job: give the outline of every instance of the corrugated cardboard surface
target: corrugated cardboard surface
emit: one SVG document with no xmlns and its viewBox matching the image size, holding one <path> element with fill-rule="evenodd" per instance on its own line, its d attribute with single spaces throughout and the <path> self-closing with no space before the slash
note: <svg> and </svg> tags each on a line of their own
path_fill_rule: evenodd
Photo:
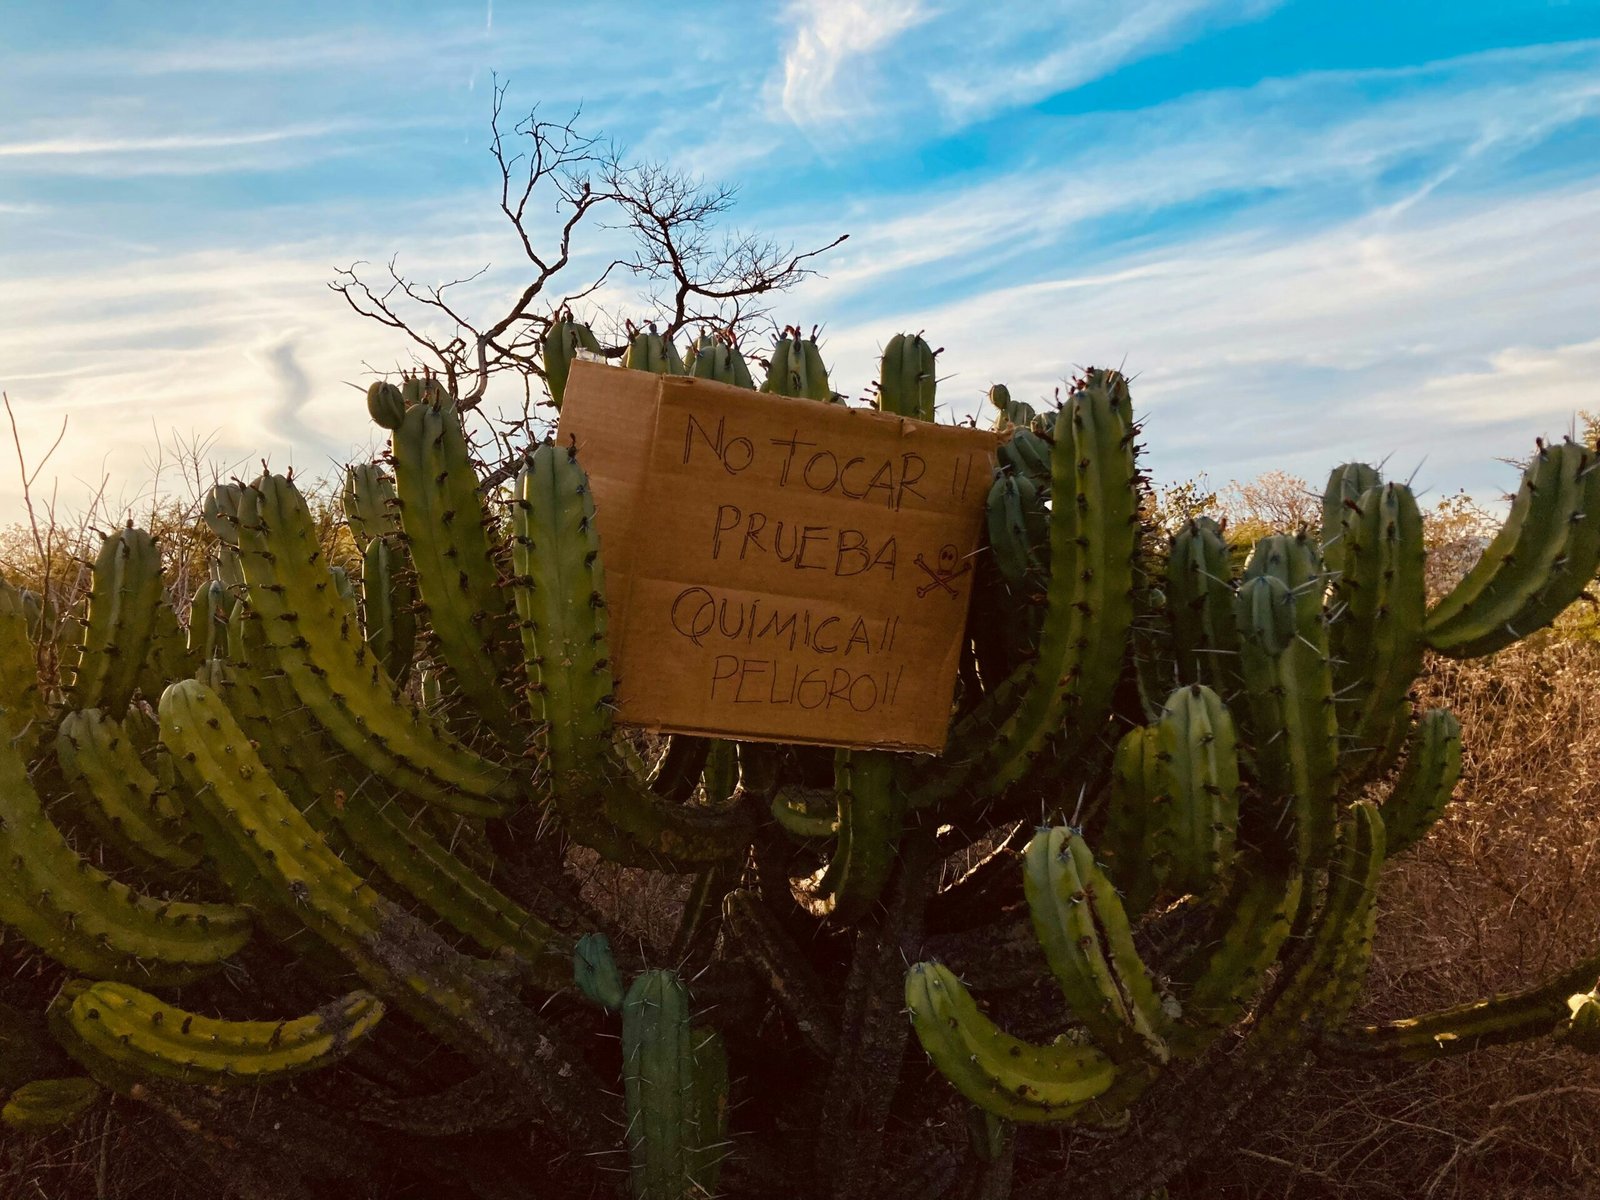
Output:
<svg viewBox="0 0 1600 1200">
<path fill-rule="evenodd" d="M 701 380 L 648 374 L 579 361 L 569 378 L 558 437 L 575 439 L 596 500 L 620 720 L 652 729 L 755 739 L 937 751 L 944 741 L 998 435 L 982 431 L 912 422 L 865 410 L 766 395 Z"/>
</svg>

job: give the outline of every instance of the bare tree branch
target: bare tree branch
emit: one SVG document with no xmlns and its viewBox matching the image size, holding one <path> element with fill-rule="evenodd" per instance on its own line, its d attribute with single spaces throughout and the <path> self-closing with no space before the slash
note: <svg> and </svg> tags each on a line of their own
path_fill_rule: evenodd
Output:
<svg viewBox="0 0 1600 1200">
<path fill-rule="evenodd" d="M 808 251 L 739 232 L 719 233 L 717 225 L 736 203 L 735 189 L 712 185 L 654 162 L 626 163 L 614 143 L 579 130 L 580 109 L 564 120 L 543 120 L 537 107 L 508 130 L 505 112 L 506 83 L 496 80 L 493 89 L 490 148 L 500 176 L 498 204 L 533 272 L 500 317 L 483 323 L 469 318 L 446 292 L 481 279 L 488 267 L 439 285 L 422 285 L 402 274 L 392 257 L 378 281 L 369 281 L 370 263 L 356 262 L 337 271 L 330 285 L 354 311 L 407 337 L 418 366 L 440 371 L 451 384 L 472 380 L 457 402 L 464 412 L 481 404 L 492 375 L 510 372 L 523 377 L 526 400 L 520 425 L 531 430 L 533 379 L 543 379 L 541 345 L 555 314 L 576 303 L 592 300 L 622 271 L 642 287 L 650 319 L 671 339 L 691 325 L 704 324 L 733 338 L 769 320 L 771 298 L 814 273 L 814 259 L 843 242 L 847 234 Z M 595 219 L 599 230 L 625 231 L 633 247 L 546 305 L 573 264 L 576 242 L 585 222 L 607 205 L 617 212 L 609 224 Z M 552 214 L 557 224 L 540 235 L 539 226 Z M 625 343 L 606 348 L 611 357 L 621 357 Z"/>
</svg>

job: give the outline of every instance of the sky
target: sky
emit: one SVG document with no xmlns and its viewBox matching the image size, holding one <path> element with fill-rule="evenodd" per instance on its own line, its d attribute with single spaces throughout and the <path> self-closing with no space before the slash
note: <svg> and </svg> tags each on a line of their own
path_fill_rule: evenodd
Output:
<svg viewBox="0 0 1600 1200">
<path fill-rule="evenodd" d="M 360 395 L 372 373 L 407 360 L 400 337 L 351 313 L 327 285 L 338 266 L 391 259 L 424 283 L 489 269 L 462 296 L 473 316 L 493 320 L 527 278 L 498 205 L 488 134 L 493 80 L 507 84 L 506 109 L 579 120 L 629 153 L 738 187 L 732 225 L 805 248 L 850 234 L 774 312 L 781 324 L 819 325 L 836 389 L 859 395 L 893 333 L 921 329 L 941 353 L 940 418 L 980 414 L 991 382 L 1038 401 L 1085 365 L 1121 365 L 1131 378 L 1157 480 L 1248 478 L 1277 467 L 1317 482 L 1342 460 L 1380 460 L 1434 497 L 1462 489 L 1491 500 L 1516 482 L 1504 460 L 1571 429 L 1578 409 L 1600 410 L 1600 0 L 1248 0 L 818 0 L 795 4 L 489 3 L 0 3 L 0 378 L 33 461 L 68 427 L 39 484 L 70 510 L 109 478 L 111 506 L 136 503 L 174 442 L 199 442 L 225 468 L 260 462 L 321 473 L 377 444 Z M 0 523 L 21 517 L 18 472 L 0 462 Z M 599 260 L 616 234 L 595 229 L 580 254 Z"/>
</svg>

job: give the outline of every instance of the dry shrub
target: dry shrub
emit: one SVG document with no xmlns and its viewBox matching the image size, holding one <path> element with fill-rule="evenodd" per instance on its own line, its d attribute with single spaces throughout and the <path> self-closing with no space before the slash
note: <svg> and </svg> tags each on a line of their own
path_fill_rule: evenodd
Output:
<svg viewBox="0 0 1600 1200">
<path fill-rule="evenodd" d="M 1529 985 L 1571 964 L 1600 945 L 1600 889 L 1593 888 L 1591 868 L 1600 850 L 1600 757 L 1600 644 L 1580 637 L 1546 635 L 1483 662 L 1434 661 L 1420 685 L 1420 703 L 1449 706 L 1461 720 L 1467 757 L 1463 781 L 1447 814 L 1425 842 L 1390 865 L 1385 876 L 1376 954 L 1360 1019 L 1391 1019 Z M 1600 1196 L 1600 1145 L 1594 1113 L 1600 1100 L 1600 1060 L 1543 1042 L 1485 1050 L 1459 1060 L 1372 1070 L 1325 1061 L 1253 1119 L 1237 1149 L 1196 1173 L 1194 1196 L 1483 1199 Z"/>
</svg>

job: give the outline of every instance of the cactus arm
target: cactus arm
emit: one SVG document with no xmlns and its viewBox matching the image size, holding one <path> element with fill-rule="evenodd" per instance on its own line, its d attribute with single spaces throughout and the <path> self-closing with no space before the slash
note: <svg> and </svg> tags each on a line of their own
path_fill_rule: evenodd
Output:
<svg viewBox="0 0 1600 1200">
<path fill-rule="evenodd" d="M 1117 1070 L 1109 1058 L 1094 1049 L 1061 1043 L 1041 1047 L 1007 1035 L 979 1011 L 966 989 L 948 969 L 937 963 L 923 962 L 913 965 L 905 980 L 906 1002 L 917 1038 L 936 1067 L 961 1094 L 988 1113 L 1021 1123 L 1055 1123 L 1069 1120 L 1114 1083 Z"/>
<path fill-rule="evenodd" d="M 652 327 L 634 332 L 624 356 L 622 365 L 628 369 L 671 375 L 685 375 L 685 366 L 674 344 L 669 340 L 664 338 Z"/>
<path fill-rule="evenodd" d="M 1148 908 L 1168 875 L 1171 850 L 1162 844 L 1161 811 L 1164 800 L 1161 788 L 1156 731 L 1150 727 L 1134 727 L 1119 742 L 1113 758 L 1111 785 L 1101 853 L 1106 871 L 1122 895 L 1128 912 L 1140 913 Z"/>
<path fill-rule="evenodd" d="M 46 715 L 46 706 L 39 686 L 38 666 L 27 606 L 22 592 L 0 576 L 0 705 L 5 711 L 5 723 L 15 735 L 38 724 Z"/>
<path fill-rule="evenodd" d="M 828 375 L 814 338 L 805 338 L 797 328 L 791 328 L 784 331 L 774 346 L 767 376 L 761 390 L 767 393 L 830 402 L 833 395 Z"/>
<path fill-rule="evenodd" d="M 732 1147 L 727 1134 L 729 1106 L 729 1069 L 727 1051 L 721 1036 L 714 1030 L 691 1026 L 691 1092 L 686 1135 L 685 1168 L 692 1195 L 714 1196 L 721 1165 Z"/>
<path fill-rule="evenodd" d="M 1070 829 L 1060 827 L 1038 831 L 1024 853 L 1024 888 L 1035 933 L 1068 1006 L 1115 1061 L 1166 1061 L 1169 1054 L 1163 1035 L 1168 1022 L 1153 980 L 1134 948 L 1131 927 L 1115 889 L 1096 864 L 1087 843 Z"/>
<path fill-rule="evenodd" d="M 1239 688 L 1239 633 L 1233 614 L 1234 579 L 1227 542 L 1218 523 L 1204 516 L 1191 519 L 1172 539 L 1168 555 L 1165 594 L 1171 622 L 1173 650 L 1180 682 L 1204 682 L 1225 698 L 1231 698 Z"/>
<path fill-rule="evenodd" d="M 1346 743 L 1340 771 L 1348 787 L 1386 768 L 1383 753 L 1397 724 L 1404 721 L 1406 697 L 1422 665 L 1425 600 L 1423 525 L 1416 501 L 1406 485 L 1392 483 L 1371 489 L 1347 506 L 1341 574 L 1336 583 L 1332 602 L 1342 610 L 1329 627 L 1336 693 L 1340 698 L 1341 733 Z"/>
<path fill-rule="evenodd" d="M 1162 810 L 1170 868 L 1165 883 L 1179 893 L 1207 894 L 1225 880 L 1232 864 L 1238 815 L 1239 773 L 1233 720 L 1214 691 L 1196 683 L 1172 693 L 1155 728 L 1155 757 L 1166 782 L 1160 793 L 1168 799 Z"/>
<path fill-rule="evenodd" d="M 713 740 L 689 735 L 671 735 L 664 750 L 651 770 L 647 782 L 652 791 L 670 803 L 683 803 L 690 799 L 704 771 Z"/>
<path fill-rule="evenodd" d="M 116 979 L 134 979 L 161 984 L 185 982 L 206 973 L 242 947 L 250 935 L 249 915 L 232 905 L 164 901 L 145 896 L 107 876 L 77 854 L 45 814 L 18 751 L 8 736 L 0 736 L 0 883 L 0 918 L 44 953 L 76 971 Z"/>
<path fill-rule="evenodd" d="M 403 680 L 410 668 L 416 644 L 417 624 L 413 610 L 416 600 L 403 550 L 387 538 L 375 538 L 369 541 L 363 555 L 360 613 L 364 637 L 393 680 Z"/>
<path fill-rule="evenodd" d="M 840 750 L 836 757 L 836 798 L 838 818 L 838 843 L 829 863 L 796 895 L 814 916 L 829 916 L 842 923 L 856 923 L 866 916 L 882 894 L 895 863 L 905 808 L 904 797 L 895 781 L 896 757 L 888 752 Z"/>
<path fill-rule="evenodd" d="M 373 540 L 401 530 L 394 503 L 396 497 L 393 481 L 383 473 L 377 463 L 350 464 L 346 469 L 341 492 L 341 502 L 347 525 L 359 551 L 364 552 Z"/>
<path fill-rule="evenodd" d="M 141 667 L 147 657 L 161 595 L 160 555 L 154 539 L 143 530 L 135 529 L 130 521 L 126 528 L 107 535 L 93 565 L 87 615 L 77 649 L 68 691 L 75 708 L 100 707 L 114 718 L 121 719 L 137 686 Z"/>
<path fill-rule="evenodd" d="M 570 313 L 558 313 L 552 321 L 542 339 L 541 344 L 545 380 L 554 406 L 559 410 L 563 402 L 565 388 L 572 364 L 580 350 L 598 353 L 602 349 L 588 326 L 572 320 Z"/>
<path fill-rule="evenodd" d="M 453 951 L 423 923 L 377 893 L 338 858 L 274 783 L 220 698 L 196 680 L 169 686 L 161 701 L 161 735 L 193 787 L 193 808 L 210 818 L 218 835 L 318 938 L 339 952 L 381 998 L 401 1009 L 440 1038 L 497 1071 L 511 1074 L 535 1095 L 577 1145 L 596 1150 L 605 1142 L 592 1124 L 596 1119 L 590 1091 L 595 1085 L 590 1071 L 563 1048 L 536 1017 L 483 979 L 479 962 Z"/>
<path fill-rule="evenodd" d="M 1582 593 L 1600 566 L 1600 477 L 1593 453 L 1570 440 L 1557 446 L 1542 446 L 1528 467 L 1505 524 L 1467 575 L 1428 615 L 1424 632 L 1431 648 L 1452 657 L 1473 657 L 1492 653 L 1549 624 Z"/>
<path fill-rule="evenodd" d="M 1287 964 L 1258 1020 L 1254 1036 L 1262 1046 L 1290 1047 L 1300 1044 L 1308 1034 L 1307 1023 L 1331 1023 L 1341 1020 L 1356 996 L 1371 951 L 1372 921 L 1375 911 L 1377 883 L 1385 856 L 1384 825 L 1377 806 L 1366 800 L 1355 802 L 1341 828 L 1329 867 L 1327 892 L 1302 951 Z"/>
<path fill-rule="evenodd" d="M 505 746 L 520 751 L 525 733 L 515 711 L 516 690 L 501 685 L 501 674 L 513 664 L 496 656 L 511 636 L 511 613 L 495 567 L 478 486 L 458 410 L 446 396 L 440 404 L 419 404 L 410 409 L 393 438 L 396 502 L 420 596 L 440 656 L 453 673 L 471 716 L 480 719 Z"/>
<path fill-rule="evenodd" d="M 1447 709 L 1431 709 L 1424 715 L 1413 730 L 1408 742 L 1405 763 L 1382 807 L 1390 857 L 1410 848 L 1423 838 L 1443 813 L 1460 778 L 1462 767 L 1461 731 L 1457 719 Z"/>
<path fill-rule="evenodd" d="M 338 819 L 361 851 L 381 872 L 489 954 L 512 953 L 526 964 L 532 984 L 553 991 L 564 985 L 570 974 L 567 953 L 554 928 L 491 885 L 436 840 L 415 817 L 409 819 L 396 802 L 381 803 L 358 788 L 333 807 Z"/>
<path fill-rule="evenodd" d="M 141 762 L 136 748 L 119 723 L 95 709 L 69 713 L 59 725 L 56 741 L 57 758 L 66 779 L 81 802 L 83 813 L 112 846 L 134 865 L 154 870 L 187 870 L 199 864 L 199 854 L 187 843 L 193 832 L 184 825 L 184 808 Z"/>
<path fill-rule="evenodd" d="M 1323 862 L 1332 839 L 1337 775 L 1337 732 L 1326 630 L 1321 614 L 1321 595 L 1312 572 L 1309 543 L 1302 539 L 1273 538 L 1276 545 L 1252 555 L 1252 563 L 1264 558 L 1258 573 L 1243 580 L 1234 602 L 1241 640 L 1240 664 L 1247 693 L 1248 726 L 1257 781 L 1266 796 L 1279 799 L 1291 816 L 1295 850 L 1303 865 Z M 1277 841 L 1284 812 L 1255 812 L 1257 827 L 1247 829 L 1249 836 Z"/>
<path fill-rule="evenodd" d="M 881 411 L 920 421 L 931 422 L 935 419 L 936 379 L 935 353 L 920 335 L 896 334 L 887 344 L 881 357 L 878 404 Z"/>
<path fill-rule="evenodd" d="M 86 1113 L 102 1096 L 102 1088 L 93 1080 L 82 1076 L 32 1081 L 16 1089 L 9 1095 L 0 1111 L 0 1123 L 11 1129 L 33 1133 L 47 1132 L 69 1126 Z"/>
<path fill-rule="evenodd" d="M 642 973 L 629 988 L 624 1001 L 622 1039 L 624 1095 L 628 1119 L 626 1138 L 630 1155 L 633 1196 L 640 1197 L 674 1197 L 687 1194 L 688 1164 L 684 1136 L 687 1130 L 692 1086 L 692 1053 L 687 990 L 675 972 L 654 970 Z"/>
<path fill-rule="evenodd" d="M 976 799 L 994 795 L 1026 774 L 1031 757 L 1065 722 L 1075 737 L 1098 729 L 1119 676 L 1132 615 L 1132 563 L 1138 539 L 1138 489 L 1134 450 L 1135 433 L 1126 383 L 1117 373 L 1093 371 L 1056 420 L 1050 530 L 1050 570 L 1046 611 L 1036 657 L 988 695 L 953 728 L 946 752 L 936 767 L 913 773 L 911 803 L 919 808 L 964 792 Z"/>
<path fill-rule="evenodd" d="M 245 1085 L 273 1080 L 331 1064 L 361 1042 L 382 1017 L 385 1006 L 368 992 L 353 992 L 304 1017 L 281 1021 L 235 1021 L 210 1018 L 178 1008 L 130 986 L 101 982 L 76 995 L 65 1015 L 74 1035 L 68 1046 L 88 1046 L 94 1062 L 112 1061 L 121 1073 L 219 1085 Z"/>
<path fill-rule="evenodd" d="M 1337 467 L 1331 472 L 1323 494 L 1319 547 L 1322 560 L 1327 571 L 1338 576 L 1345 571 L 1345 560 L 1350 539 L 1352 515 L 1357 503 L 1366 492 L 1382 485 L 1381 475 L 1376 468 L 1364 463 L 1348 463 Z"/>
<path fill-rule="evenodd" d="M 227 644 L 229 611 L 232 603 L 225 585 L 219 580 L 209 580 L 197 589 L 190 603 L 187 633 L 187 657 L 195 667 L 206 660 L 224 656 Z M 236 565 L 238 556 L 233 547 L 223 547 L 231 551 Z"/>
<path fill-rule="evenodd" d="M 1411 1017 L 1323 1033 L 1318 1048 L 1323 1053 L 1341 1057 L 1419 1061 L 1465 1054 L 1483 1047 L 1520 1041 L 1554 1032 L 1573 1013 L 1569 1002 L 1574 991 L 1591 985 L 1600 972 L 1599 954 L 1532 988 L 1497 995 Z"/>
<path fill-rule="evenodd" d="M 584 935 L 575 944 L 572 955 L 572 970 L 575 983 L 584 996 L 607 1011 L 621 1012 L 625 997 L 625 989 L 620 970 L 615 960 L 609 941 L 603 933 L 594 932 Z"/>
<path fill-rule="evenodd" d="M 1175 1055 L 1193 1058 L 1213 1043 L 1218 1035 L 1246 1015 L 1290 934 L 1292 915 L 1298 910 L 1302 873 L 1266 859 L 1247 863 L 1236 874 L 1229 894 L 1220 906 L 1204 949 L 1174 970 L 1173 984 L 1181 999 L 1183 1017 L 1171 1036 Z"/>
<path fill-rule="evenodd" d="M 367 769 L 419 797 L 469 815 L 498 815 L 503 809 L 497 801 L 514 797 L 517 788 L 509 772 L 471 752 L 396 695 L 391 682 L 358 634 L 334 591 L 304 502 L 290 480 L 266 474 L 244 494 L 240 508 L 241 553 L 253 607 L 290 685 L 329 735 Z"/>
<path fill-rule="evenodd" d="M 740 853 L 748 843 L 749 822 L 743 813 L 693 809 L 664 802 L 614 756 L 611 708 L 613 685 L 606 631 L 603 570 L 592 496 L 575 452 L 545 444 L 534 453 L 518 477 L 514 510 L 515 597 L 522 628 L 530 691 L 542 718 L 540 734 L 552 801 L 568 834 L 619 863 L 694 871 Z"/>
<path fill-rule="evenodd" d="M 169 681 L 187 675 L 192 668 L 188 664 L 187 637 L 174 608 L 164 597 L 157 605 L 148 652 L 139 674 L 138 689 L 145 698 L 154 702 Z"/>
</svg>

